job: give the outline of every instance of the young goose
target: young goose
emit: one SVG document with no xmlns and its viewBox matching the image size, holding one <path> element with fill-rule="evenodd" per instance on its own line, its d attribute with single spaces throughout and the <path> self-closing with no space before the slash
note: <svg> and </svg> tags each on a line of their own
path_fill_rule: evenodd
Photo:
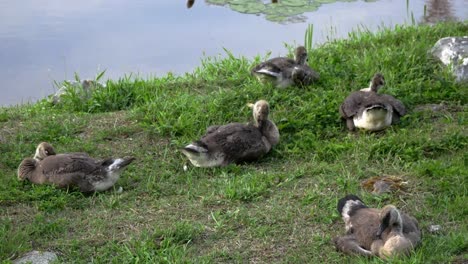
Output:
<svg viewBox="0 0 468 264">
<path fill-rule="evenodd" d="M 406 114 L 406 109 L 402 102 L 389 95 L 381 94 L 377 94 L 378 90 L 385 84 L 385 81 L 382 74 L 378 73 L 373 78 L 370 87 L 362 89 L 349 95 L 344 101 L 340 107 L 339 110 L 341 117 L 346 120 L 347 127 L 350 131 L 354 131 L 356 127 L 371 131 L 380 131 L 399 121 L 400 117 Z"/>
<path fill-rule="evenodd" d="M 298 46 L 295 51 L 295 60 L 283 57 L 276 57 L 261 63 L 253 68 L 251 72 L 259 81 L 264 82 L 271 81 L 277 88 L 285 88 L 294 84 L 297 85 L 308 85 L 319 79 L 319 74 L 310 68 L 307 63 L 308 59 L 307 50 L 302 46 Z"/>
<path fill-rule="evenodd" d="M 269 111 L 269 104 L 264 100 L 259 100 L 253 105 L 249 105 L 253 110 L 253 116 L 254 120 L 253 124 L 233 123 L 220 126 L 211 126 L 207 129 L 206 133 L 201 139 L 190 144 L 181 150 L 195 167 L 205 167 L 224 166 L 234 162 L 248 161 L 257 159 L 269 152 L 271 148 L 279 142 L 279 132 L 276 126 L 272 121 L 268 119 Z"/>
<path fill-rule="evenodd" d="M 50 154 L 55 152 L 50 144 L 42 142 L 38 147 L 34 158 L 27 158 L 22 161 L 18 168 L 18 180 L 28 180 L 33 183 L 38 184 L 53 184 L 60 188 L 73 187 L 78 187 L 80 191 L 85 192 L 103 191 L 108 189 L 113 186 L 118 179 L 122 170 L 135 159 L 130 157 L 116 159 L 110 158 L 103 160 L 96 160 L 84 153 Z M 47 150 L 50 145 L 51 149 Z"/>
<path fill-rule="evenodd" d="M 393 206 L 389 206 L 385 207 L 381 210 L 367 207 L 360 198 L 354 195 L 349 195 L 339 200 L 337 208 L 345 223 L 346 236 L 336 237 L 334 241 L 337 249 L 345 253 L 367 256 L 392 256 L 401 252 L 409 252 L 407 241 L 411 242 L 411 248 L 415 248 L 421 239 L 421 234 L 416 219 L 406 214 L 400 212 Z M 400 226 L 398 227 L 390 226 L 393 224 Z"/>
</svg>

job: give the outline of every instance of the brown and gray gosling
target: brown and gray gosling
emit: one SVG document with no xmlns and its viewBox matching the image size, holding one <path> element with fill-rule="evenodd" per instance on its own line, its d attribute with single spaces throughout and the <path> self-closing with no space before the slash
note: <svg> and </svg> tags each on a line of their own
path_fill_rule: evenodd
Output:
<svg viewBox="0 0 468 264">
<path fill-rule="evenodd" d="M 248 105 L 253 108 L 253 114 L 254 122 L 249 124 L 239 123 L 232 123 L 220 126 L 210 126 L 202 138 L 184 147 L 181 151 L 190 161 L 195 167 L 206 167 L 225 166 L 231 163 L 246 161 L 256 160 L 270 151 L 272 147 L 278 144 L 280 135 L 278 129 L 274 123 L 268 119 L 269 113 L 269 103 L 264 100 L 260 100 L 253 104 Z"/>
<path fill-rule="evenodd" d="M 407 255 L 421 242 L 421 232 L 416 219 L 406 214 L 401 212 L 394 205 L 388 205 L 381 209 L 370 208 L 365 205 L 360 198 L 354 195 L 348 195 L 339 200 L 337 208 L 345 223 L 346 234 L 334 239 L 335 245 L 338 250 L 350 255 L 377 256 L 381 258 L 386 258 L 403 255 Z"/>
<path fill-rule="evenodd" d="M 399 122 L 401 116 L 406 115 L 406 109 L 402 102 L 389 95 L 376 93 L 385 84 L 385 80 L 382 74 L 376 73 L 372 80 L 369 88 L 364 88 L 359 91 L 354 92 L 349 95 L 340 106 L 339 111 L 342 119 L 346 120 L 347 127 L 351 132 L 358 128 L 370 131 L 379 131 Z"/>
<path fill-rule="evenodd" d="M 261 83 L 272 82 L 275 87 L 280 88 L 285 88 L 292 85 L 305 86 L 309 85 L 319 79 L 319 74 L 309 67 L 307 50 L 302 46 L 298 46 L 295 51 L 295 60 L 284 57 L 278 57 L 270 59 L 257 65 L 251 70 L 251 74 L 257 78 Z"/>
<path fill-rule="evenodd" d="M 123 169 L 131 163 L 134 159 L 133 157 L 117 158 L 118 159 L 110 158 L 102 160 L 97 160 L 88 156 L 86 153 L 77 153 L 57 154 L 52 146 L 48 142 L 43 142 L 38 145 L 34 158 L 27 158 L 22 161 L 18 168 L 18 179 L 22 181 L 27 180 L 35 184 L 51 184 L 61 188 L 76 187 L 82 192 L 87 192 L 104 191 L 112 187 L 119 178 Z"/>
</svg>

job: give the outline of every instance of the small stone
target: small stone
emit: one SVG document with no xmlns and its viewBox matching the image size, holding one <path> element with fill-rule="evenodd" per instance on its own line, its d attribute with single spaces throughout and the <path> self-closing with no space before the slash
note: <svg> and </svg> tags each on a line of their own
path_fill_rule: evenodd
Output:
<svg viewBox="0 0 468 264">
<path fill-rule="evenodd" d="M 123 191 L 123 187 L 119 186 L 119 187 L 116 192 L 116 193 L 121 194 Z"/>
<path fill-rule="evenodd" d="M 442 227 L 439 225 L 430 225 L 429 228 L 429 232 L 433 233 L 437 233 L 437 232 L 441 231 Z"/>
<path fill-rule="evenodd" d="M 25 263 L 38 264 L 46 264 L 51 263 L 57 260 L 58 258 L 56 254 L 52 252 L 48 252 L 46 251 L 42 252 L 36 251 L 31 251 L 20 258 L 13 261 L 14 264 L 21 264 Z"/>
<path fill-rule="evenodd" d="M 188 169 L 188 167 L 185 163 L 183 166 L 183 170 L 186 172 Z"/>
</svg>

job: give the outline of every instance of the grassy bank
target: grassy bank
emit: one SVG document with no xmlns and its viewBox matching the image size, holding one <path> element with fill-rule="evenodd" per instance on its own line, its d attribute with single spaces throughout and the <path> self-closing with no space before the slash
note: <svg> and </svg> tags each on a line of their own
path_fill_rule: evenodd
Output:
<svg viewBox="0 0 468 264">
<path fill-rule="evenodd" d="M 191 262 L 210 263 L 228 262 L 367 263 L 382 263 L 377 259 L 349 257 L 335 251 L 331 238 L 343 233 L 344 225 L 336 210 L 336 200 L 349 193 L 359 194 L 371 207 L 392 203 L 416 217 L 423 231 L 423 243 L 410 258 L 395 260 L 394 263 L 443 263 L 468 260 L 467 163 L 467 115 L 468 85 L 455 83 L 449 71 L 428 55 L 428 50 L 440 37 L 467 34 L 468 24 L 457 23 L 425 27 L 399 27 L 374 33 L 353 33 L 349 39 L 329 43 L 310 51 L 310 65 L 322 75 L 320 82 L 304 88 L 275 89 L 258 84 L 249 74 L 249 69 L 262 58 L 239 58 L 227 52 L 227 57 L 206 59 L 193 73 L 182 76 L 168 75 L 154 80 L 130 77 L 108 82 L 106 87 L 95 92 L 87 102 L 81 103 L 78 95 L 66 97 L 62 106 L 53 106 L 45 100 L 36 104 L 0 109 L 0 258 L 7 261 L 32 249 L 51 250 L 60 253 L 61 261 L 77 263 Z M 185 172 L 182 166 L 188 162 L 177 149 L 203 135 L 206 126 L 236 121 L 244 122 L 251 118 L 251 111 L 244 105 L 262 98 L 270 101 L 272 117 L 281 132 L 281 143 L 259 162 L 209 169 L 191 167 Z M 86 196 L 76 192 L 18 182 L 15 170 L 23 158 L 33 155 L 36 145 L 42 141 L 52 142 L 58 152 L 87 152 L 94 157 L 133 156 L 138 158 L 124 173 L 116 185 L 124 188 L 122 193 L 111 191 Z M 410 112 L 399 125 L 381 133 L 348 133 L 338 115 L 338 106 L 351 91 L 367 86 L 372 75 L 378 71 L 384 73 L 387 85 L 381 90 L 402 100 Z M 407 189 L 377 197 L 362 190 L 361 180 L 378 175 L 396 175 L 408 181 Z M 433 224 L 441 224 L 442 230 L 434 235 L 426 230 Z M 441 104 L 443 108 L 435 112 L 427 104 Z"/>
</svg>

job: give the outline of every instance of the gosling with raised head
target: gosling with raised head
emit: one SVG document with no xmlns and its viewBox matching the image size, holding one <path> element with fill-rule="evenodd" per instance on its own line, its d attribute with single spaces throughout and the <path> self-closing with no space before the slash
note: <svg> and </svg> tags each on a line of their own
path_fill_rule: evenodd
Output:
<svg viewBox="0 0 468 264">
<path fill-rule="evenodd" d="M 253 114 L 254 122 L 250 124 L 238 123 L 232 123 L 220 126 L 212 126 L 208 128 L 205 135 L 200 139 L 188 145 L 181 150 L 195 167 L 205 167 L 224 166 L 233 163 L 244 161 L 249 161 L 257 159 L 269 152 L 274 145 L 278 144 L 279 140 L 279 132 L 277 127 L 272 121 L 268 119 L 269 111 L 269 104 L 264 100 L 259 100 L 254 105 L 250 105 L 253 109 Z"/>
</svg>

